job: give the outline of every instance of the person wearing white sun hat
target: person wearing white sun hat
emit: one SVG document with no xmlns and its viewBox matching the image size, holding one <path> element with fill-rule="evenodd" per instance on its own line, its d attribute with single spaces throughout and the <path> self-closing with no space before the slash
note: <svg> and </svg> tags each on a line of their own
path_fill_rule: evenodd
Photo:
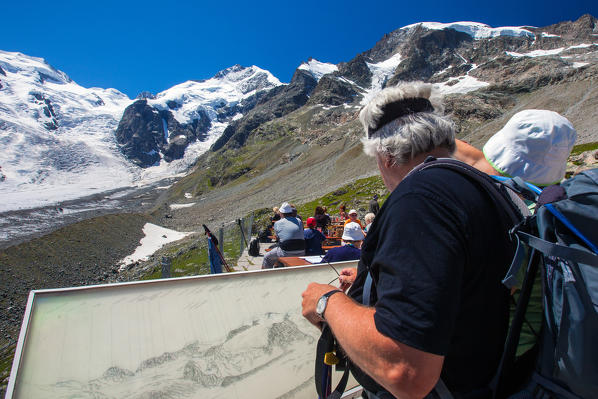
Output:
<svg viewBox="0 0 598 399">
<path fill-rule="evenodd" d="M 344 227 L 342 238 L 344 245 L 330 249 L 320 263 L 340 262 L 343 261 L 356 260 L 360 258 L 361 252 L 360 247 L 365 236 L 361 227 L 358 223 L 352 222 L 348 222 Z"/>
<path fill-rule="evenodd" d="M 266 269 L 273 268 L 277 263 L 279 257 L 292 256 L 300 256 L 305 254 L 305 243 L 302 223 L 293 215 L 294 210 L 292 206 L 285 201 L 279 209 L 282 218 L 274 223 L 274 231 L 278 241 L 280 244 L 265 255 L 262 264 L 262 269 Z"/>
<path fill-rule="evenodd" d="M 507 122 L 505 126 L 490 138 L 481 151 L 460 140 L 456 140 L 457 147 L 453 157 L 469 164 L 488 174 L 510 177 L 519 177 L 526 181 L 539 186 L 545 186 L 558 183 L 565 177 L 567 159 L 573 147 L 578 133 L 568 119 L 553 111 L 532 109 L 518 112 Z"/>
</svg>

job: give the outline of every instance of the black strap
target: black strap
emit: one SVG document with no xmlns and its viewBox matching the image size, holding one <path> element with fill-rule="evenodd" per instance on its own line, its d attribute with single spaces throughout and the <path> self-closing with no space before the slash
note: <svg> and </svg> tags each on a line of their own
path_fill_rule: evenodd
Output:
<svg viewBox="0 0 598 399">
<path fill-rule="evenodd" d="M 348 381 L 349 375 L 349 368 L 346 368 L 343 373 L 342 377 L 334 391 L 332 391 L 330 395 L 329 394 L 328 399 L 340 399 L 342 394 L 344 393 Z"/>
<path fill-rule="evenodd" d="M 434 167 L 440 167 L 453 170 L 469 177 L 480 185 L 488 194 L 493 201 L 498 204 L 498 209 L 503 211 L 509 219 L 512 227 L 521 222 L 523 216 L 516 206 L 511 200 L 508 195 L 499 189 L 500 182 L 498 182 L 486 174 L 467 164 L 451 158 L 443 158 L 437 159 L 430 156 L 424 162 L 413 169 L 410 173 L 412 173 Z"/>
<path fill-rule="evenodd" d="M 326 390 L 324 382 L 329 369 L 325 367 L 324 358 L 326 353 L 334 351 L 335 347 L 335 340 L 330 328 L 327 324 L 323 324 L 322 333 L 317 344 L 315 366 L 315 382 L 318 395 L 320 399 L 328 398 L 333 399 L 340 399 L 340 398 L 346 387 L 349 376 L 349 367 L 346 367 L 342 376 L 334 391 L 328 396 Z"/>
<path fill-rule="evenodd" d="M 528 306 L 536 274 L 537 274 L 542 257 L 540 252 L 532 250 L 524 279 L 514 315 L 506 338 L 502 356 L 496 373 L 490 384 L 490 388 L 493 394 L 493 399 L 506 396 L 506 381 L 508 381 L 511 375 L 515 361 L 516 352 L 519 341 L 521 331 L 525 317 L 525 313 Z"/>
<path fill-rule="evenodd" d="M 598 267 L 598 255 L 592 253 L 584 250 L 565 246 L 547 241 L 518 230 L 517 234 L 522 241 L 531 247 L 536 249 L 544 254 L 548 256 L 552 256 L 573 261 L 577 263 L 580 263 Z"/>
<path fill-rule="evenodd" d="M 532 373 L 532 380 L 536 383 L 543 388 L 556 394 L 565 399 L 584 399 L 571 392 L 566 389 L 555 383 L 551 380 L 541 375 L 536 372 Z"/>
<path fill-rule="evenodd" d="M 526 199 L 534 202 L 534 203 L 538 202 L 538 194 L 532 190 L 522 178 L 518 177 L 514 177 L 509 179 L 500 180 L 501 183 L 517 193 L 522 195 Z"/>
</svg>

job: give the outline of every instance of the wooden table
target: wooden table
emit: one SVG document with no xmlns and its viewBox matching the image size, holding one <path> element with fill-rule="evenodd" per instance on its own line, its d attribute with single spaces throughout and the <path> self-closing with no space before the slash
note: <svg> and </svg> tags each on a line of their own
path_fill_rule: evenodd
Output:
<svg viewBox="0 0 598 399">
<path fill-rule="evenodd" d="M 277 260 L 285 267 L 300 266 L 305 265 L 309 265 L 313 264 L 300 257 L 281 257 Z"/>
</svg>

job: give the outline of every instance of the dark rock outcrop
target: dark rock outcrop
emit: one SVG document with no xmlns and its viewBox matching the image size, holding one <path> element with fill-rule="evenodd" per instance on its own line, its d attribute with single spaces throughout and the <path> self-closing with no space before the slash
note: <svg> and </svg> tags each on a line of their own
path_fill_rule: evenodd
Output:
<svg viewBox="0 0 598 399">
<path fill-rule="evenodd" d="M 48 130 L 57 130 L 59 126 L 57 116 L 51 101 L 42 94 L 37 92 L 33 92 L 29 94 L 33 97 L 33 102 L 41 107 L 41 111 L 38 115 L 38 119 L 41 119 L 44 127 Z"/>
<path fill-rule="evenodd" d="M 590 40 L 595 39 L 596 36 L 591 36 L 598 34 L 598 19 L 589 14 L 585 14 L 575 21 L 568 21 L 562 22 L 539 29 L 539 31 L 558 35 L 565 40 Z"/>
<path fill-rule="evenodd" d="M 502 115 L 508 109 L 515 105 L 516 101 L 511 92 L 491 91 L 476 91 L 468 94 L 451 96 L 445 99 L 445 110 L 462 130 L 471 130 L 470 127 L 474 127 L 485 123 Z"/>
<path fill-rule="evenodd" d="M 556 83 L 562 80 L 566 75 L 565 71 L 568 66 L 567 62 L 560 58 L 552 57 L 541 57 L 536 58 L 528 57 L 521 57 L 517 58 L 503 55 L 495 58 L 489 61 L 470 73 L 470 75 L 479 79 L 485 81 L 495 84 L 501 90 L 508 91 L 512 93 L 529 92 L 546 85 Z"/>
<path fill-rule="evenodd" d="M 256 106 L 242 118 L 231 123 L 225 130 L 219 139 L 211 147 L 210 151 L 216 151 L 222 148 L 226 145 L 232 148 L 238 148 L 243 145 L 252 131 L 259 126 L 264 123 L 287 114 L 299 108 L 307 102 L 317 83 L 316 79 L 308 72 L 297 69 L 289 85 L 276 87 L 268 92 L 260 98 Z"/>
<path fill-rule="evenodd" d="M 468 62 L 456 53 L 456 49 L 460 48 L 463 44 L 473 42 L 472 37 L 466 33 L 458 32 L 452 29 L 438 30 L 433 30 L 426 32 L 421 26 L 414 29 L 412 39 L 403 48 L 402 55 L 404 59 L 397 68 L 393 77 L 389 80 L 388 85 L 393 85 L 401 81 L 423 80 L 427 81 L 437 72 L 441 71 L 453 65 L 457 66 Z"/>
<path fill-rule="evenodd" d="M 123 116 L 115 133 L 117 140 L 121 147 L 121 151 L 130 159 L 139 166 L 146 167 L 153 165 L 160 160 L 159 149 L 166 144 L 163 123 L 163 116 L 148 105 L 146 100 L 138 100 L 125 109 Z"/>
<path fill-rule="evenodd" d="M 350 83 L 339 79 L 333 76 L 325 75 L 320 79 L 309 100 L 308 104 L 340 105 L 344 103 L 351 103 L 358 94 Z"/>
<path fill-rule="evenodd" d="M 360 54 L 348 63 L 343 63 L 339 64 L 338 68 L 338 72 L 335 72 L 335 75 L 344 77 L 349 80 L 364 88 L 368 88 L 371 84 L 371 80 L 372 74 L 369 68 L 366 63 L 366 58 L 361 54 Z"/>
<path fill-rule="evenodd" d="M 226 122 L 230 118 L 239 113 L 244 115 L 256 106 L 263 98 L 267 96 L 268 90 L 261 90 L 237 103 L 233 104 L 222 103 L 217 109 L 217 120 L 220 122 Z"/>
<path fill-rule="evenodd" d="M 411 36 L 411 30 L 400 28 L 390 33 L 386 34 L 377 42 L 373 48 L 363 53 L 366 59 L 368 59 L 375 63 L 381 62 L 386 60 L 398 52 L 401 52 L 402 47 L 406 44 Z"/>
<path fill-rule="evenodd" d="M 182 124 L 177 121 L 169 110 L 157 110 L 147 104 L 147 99 L 136 101 L 124 110 L 123 116 L 115 133 L 116 138 L 121 147 L 121 151 L 136 164 L 142 167 L 148 167 L 153 165 L 161 159 L 161 153 L 167 162 L 181 158 L 190 142 L 205 140 L 207 132 L 211 126 L 211 122 L 207 114 L 203 111 L 199 111 L 200 117 L 187 124 Z"/>
</svg>

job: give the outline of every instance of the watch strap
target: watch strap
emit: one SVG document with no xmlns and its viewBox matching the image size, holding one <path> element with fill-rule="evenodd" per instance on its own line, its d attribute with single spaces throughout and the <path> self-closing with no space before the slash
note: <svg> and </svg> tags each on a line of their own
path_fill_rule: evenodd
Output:
<svg viewBox="0 0 598 399">
<path fill-rule="evenodd" d="M 339 289 L 335 289 L 333 290 L 332 290 L 328 292 L 323 295 L 322 296 L 322 297 L 326 297 L 327 298 L 334 294 L 334 293 L 339 292 L 344 292 Z"/>
<path fill-rule="evenodd" d="M 323 311 L 318 313 L 321 318 L 324 319 L 324 314 L 328 304 L 328 298 L 334 294 L 338 292 L 344 292 L 338 289 L 335 289 L 328 292 L 321 296 L 318 302 L 324 298 L 326 299 L 326 303 L 323 310 L 321 310 Z"/>
</svg>

